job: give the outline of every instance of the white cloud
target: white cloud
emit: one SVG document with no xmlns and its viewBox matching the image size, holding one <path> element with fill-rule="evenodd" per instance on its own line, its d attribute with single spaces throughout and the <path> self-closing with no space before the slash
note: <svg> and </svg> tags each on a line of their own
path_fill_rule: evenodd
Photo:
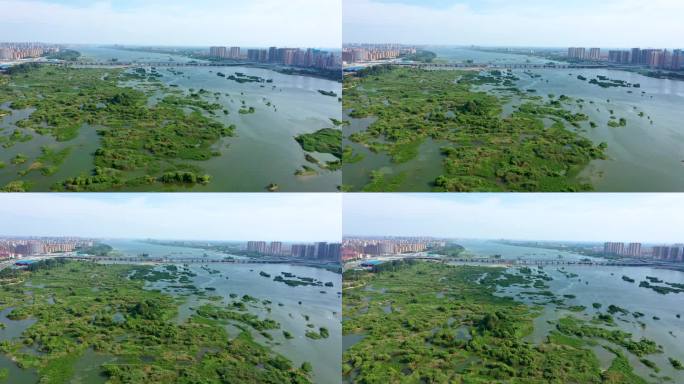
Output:
<svg viewBox="0 0 684 384">
<path fill-rule="evenodd" d="M 0 39 L 8 41 L 40 41 L 60 43 L 79 43 L 98 44 L 105 43 L 171 45 L 221 45 L 264 46 L 339 47 L 341 43 L 341 0 L 281 0 L 220 1 L 214 0 L 192 1 L 140 1 L 138 6 L 122 8 L 113 1 L 95 1 L 85 6 L 69 5 L 40 0 L 0 0 L 0 14 L 2 18 L 0 25 Z"/>
<path fill-rule="evenodd" d="M 677 0 L 619 0 L 559 2 L 521 1 L 483 1 L 482 7 L 474 8 L 462 2 L 453 1 L 454 6 L 441 8 L 368 0 L 345 0 L 343 12 L 345 42 L 401 42 L 417 44 L 431 44 L 531 46 L 559 47 L 572 45 L 610 47 L 652 46 L 673 48 L 681 45 L 684 28 L 681 18 L 684 13 L 684 2 Z"/>
<path fill-rule="evenodd" d="M 684 215 L 684 195 L 676 194 L 457 194 L 446 195 L 426 194 L 378 194 L 358 195 L 344 195 L 343 229 L 345 234 L 367 235 L 426 235 L 457 238 L 510 238 L 534 240 L 619 241 L 684 242 L 684 234 L 681 230 L 681 219 Z"/>
<path fill-rule="evenodd" d="M 38 235 L 140 238 L 164 238 L 210 240 L 249 240 L 254 239 L 290 241 L 339 241 L 341 234 L 341 196 L 336 194 L 168 194 L 153 193 L 149 194 L 6 194 L 0 195 L 0 235 Z"/>
</svg>

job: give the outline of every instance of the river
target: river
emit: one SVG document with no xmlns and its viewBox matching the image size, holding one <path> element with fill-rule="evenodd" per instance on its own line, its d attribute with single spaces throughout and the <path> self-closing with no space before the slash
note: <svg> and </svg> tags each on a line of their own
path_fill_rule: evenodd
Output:
<svg viewBox="0 0 684 384">
<path fill-rule="evenodd" d="M 554 280 L 544 282 L 549 286 L 548 290 L 561 299 L 565 295 L 574 295 L 574 298 L 565 298 L 565 305 L 587 307 L 581 312 L 571 312 L 552 303 L 544 304 L 540 316 L 534 320 L 534 330 L 527 340 L 537 343 L 542 342 L 555 325 L 547 323 L 568 315 L 587 320 L 591 319 L 600 311 L 605 312 L 606 308 L 612 304 L 628 310 L 631 314 L 623 316 L 616 316 L 615 324 L 619 329 L 633 334 L 634 339 L 646 338 L 653 340 L 663 348 L 664 353 L 649 355 L 645 357 L 656 363 L 661 370 L 658 376 L 669 376 L 676 382 L 684 382 L 684 372 L 675 370 L 668 361 L 668 357 L 684 360 L 684 318 L 678 318 L 677 315 L 684 316 L 684 293 L 659 294 L 650 289 L 639 287 L 639 281 L 645 281 L 647 276 L 656 277 L 666 282 L 677 283 L 684 283 L 684 272 L 646 267 L 631 267 L 569 266 L 561 267 L 549 266 L 542 268 L 544 272 Z M 554 250 L 516 246 L 490 241 L 466 240 L 457 242 L 466 248 L 466 252 L 479 256 L 491 256 L 499 253 L 505 259 L 525 258 L 540 259 L 562 255 L 564 259 L 583 259 L 587 256 Z M 512 296 L 517 300 L 533 305 L 540 304 L 539 297 L 518 294 L 523 291 L 531 291 L 535 289 L 512 286 L 499 289 L 498 294 L 502 296 Z M 647 379 L 653 371 L 640 362 L 638 358 L 620 347 L 629 359 L 637 374 Z M 595 351 L 604 368 L 609 365 L 613 355 L 600 348 Z M 633 312 L 641 312 L 645 316 L 638 318 L 632 317 Z M 621 276 L 627 276 L 635 280 L 635 284 L 624 280 Z M 592 303 L 602 303 L 602 309 L 594 309 Z M 643 328 L 638 322 L 645 323 Z M 512 272 L 518 268 L 511 268 Z"/>
<path fill-rule="evenodd" d="M 215 118 L 228 125 L 234 124 L 236 128 L 235 136 L 221 139 L 212 149 L 221 155 L 208 160 L 194 163 L 212 176 L 212 183 L 185 189 L 208 192 L 261 192 L 271 183 L 278 184 L 281 191 L 320 192 L 334 192 L 341 183 L 341 171 L 319 170 L 318 175 L 302 177 L 293 175 L 296 170 L 307 164 L 305 153 L 294 138 L 301 134 L 312 133 L 323 128 L 333 127 L 330 118 L 341 119 L 339 98 L 321 95 L 318 90 L 331 91 L 341 95 L 341 84 L 333 81 L 305 76 L 287 75 L 266 69 L 236 66 L 232 67 L 180 67 L 176 73 L 160 67 L 161 81 L 167 85 L 173 85 L 184 91 L 204 89 L 213 93 L 222 93 L 217 102 L 230 112 L 228 116 L 221 114 Z M 0 149 L 0 161 L 6 162 L 6 167 L 0 170 L 0 182 L 3 186 L 13 180 L 21 179 L 31 182 L 35 191 L 47 191 L 53 185 L 69 177 L 92 173 L 93 167 L 93 154 L 100 144 L 95 127 L 83 125 L 79 137 L 69 142 L 59 143 L 52 138 L 33 134 L 33 140 L 15 144 L 10 150 Z M 17 176 L 17 168 L 9 163 L 17 153 L 27 154 L 31 160 L 39 154 L 43 144 L 58 149 L 68 146 L 75 146 L 58 173 L 48 178 L 35 171 L 21 178 Z M 114 59 L 124 62 L 134 61 L 143 62 L 185 62 L 193 60 L 184 56 L 122 50 L 98 47 L 73 47 L 81 52 L 84 60 L 106 61 Z M 32 111 L 25 109 L 0 118 L 0 135 L 9 135 L 16 129 L 15 122 L 28 117 Z M 268 86 L 258 83 L 239 83 L 217 76 L 218 71 L 230 75 L 236 72 L 273 80 Z M 252 114 L 238 114 L 243 99 L 246 105 L 255 107 L 256 112 Z M 335 160 L 330 154 L 311 154 L 322 162 Z M 136 189 L 143 191 L 174 188 L 148 185 Z M 10 111 L 8 104 L 0 106 L 2 111 Z"/>
<path fill-rule="evenodd" d="M 533 69 L 513 71 L 519 79 L 515 86 L 520 89 L 535 89 L 538 95 L 565 95 L 572 98 L 586 100 L 581 109 L 575 102 L 566 106 L 569 110 L 586 114 L 598 127 L 592 129 L 587 121 L 581 124 L 579 134 L 598 144 L 604 142 L 608 144 L 607 152 L 608 160 L 594 160 L 578 175 L 579 181 L 591 183 L 595 190 L 601 192 L 669 192 L 684 191 L 684 107 L 684 81 L 651 78 L 632 72 L 608 69 Z M 401 191 L 430 191 L 433 176 L 443 173 L 442 156 L 435 152 L 430 144 L 421 150 L 426 154 L 400 166 L 393 165 L 387 156 L 374 154 L 366 149 L 347 140 L 344 144 L 353 146 L 355 151 L 366 156 L 361 162 L 344 166 L 344 183 L 358 189 L 369 182 L 368 173 L 372 170 L 380 170 L 384 173 L 394 175 L 405 172 L 408 178 L 400 186 Z M 438 55 L 437 60 L 455 63 L 471 60 L 476 63 L 491 64 L 544 64 L 550 60 L 532 56 L 493 52 L 484 52 L 465 48 L 451 47 L 426 47 Z M 590 79 L 602 76 L 635 84 L 640 84 L 640 88 L 611 87 L 605 88 L 577 79 L 580 75 Z M 345 136 L 359 130 L 365 130 L 373 121 L 368 119 L 352 120 L 352 125 L 345 129 Z M 626 126 L 614 128 L 608 126 L 611 116 L 628 120 Z M 514 96 L 504 107 L 504 115 L 508 114 L 522 101 Z M 529 76 L 522 72 L 530 72 L 542 77 Z"/>
<path fill-rule="evenodd" d="M 206 296 L 188 295 L 168 286 L 176 283 L 156 282 L 147 282 L 145 289 L 160 289 L 171 295 L 180 297 L 182 301 L 176 321 L 181 323 L 187 320 L 201 304 L 227 304 L 231 303 L 230 294 L 249 295 L 260 300 L 271 300 L 270 311 L 263 306 L 247 306 L 248 310 L 262 318 L 270 318 L 280 323 L 282 328 L 268 331 L 274 339 L 268 340 L 256 331 L 251 332 L 256 341 L 291 360 L 294 366 L 299 366 L 304 362 L 310 362 L 313 368 L 312 378 L 315 383 L 328 384 L 337 384 L 341 382 L 342 341 L 341 332 L 341 275 L 324 269 L 283 264 L 209 264 L 205 266 L 195 264 L 188 267 L 197 276 L 191 277 L 191 284 L 202 290 L 211 291 L 209 296 L 219 295 L 224 299 L 218 302 L 207 299 Z M 191 257 L 205 257 L 209 259 L 221 259 L 232 255 L 186 246 L 175 246 L 159 244 L 142 240 L 106 240 L 105 244 L 113 246 L 115 254 L 126 256 L 138 256 L 144 253 L 152 257 L 184 258 Z M 115 356 L 100 354 L 90 349 L 76 362 L 70 383 L 105 383 L 99 367 L 104 363 L 117 361 Z M 6 326 L 0 330 L 0 341 L 17 338 L 37 320 L 33 319 L 13 321 L 6 318 L 13 308 L 4 308 L 0 314 L 0 322 Z M 35 371 L 22 369 L 6 357 L 0 354 L 0 369 L 8 368 L 12 384 L 36 384 L 39 378 Z M 300 277 L 308 277 L 325 283 L 330 281 L 334 286 L 302 286 L 292 287 L 272 279 L 283 273 L 290 273 Z M 316 340 L 304 336 L 310 328 L 306 324 L 313 324 L 316 330 L 323 326 L 329 330 L 329 337 Z M 239 329 L 232 325 L 227 325 L 226 330 L 230 338 L 237 336 Z M 291 340 L 284 337 L 282 330 L 288 331 L 294 336 Z M 267 278 L 260 275 L 261 270 L 273 277 Z"/>
</svg>

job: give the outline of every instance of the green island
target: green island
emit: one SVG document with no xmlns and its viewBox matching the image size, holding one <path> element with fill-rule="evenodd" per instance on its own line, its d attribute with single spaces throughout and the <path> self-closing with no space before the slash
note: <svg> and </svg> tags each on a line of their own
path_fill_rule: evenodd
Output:
<svg viewBox="0 0 684 384">
<path fill-rule="evenodd" d="M 534 329 L 533 320 L 540 315 L 541 306 L 525 304 L 494 293 L 502 287 L 534 287 L 543 290 L 523 293 L 562 305 L 563 299 L 554 297 L 545 284 L 551 278 L 543 272 L 535 273 L 532 269 L 523 267 L 516 273 L 501 267 L 456 266 L 443 263 L 412 261 L 387 262 L 374 267 L 372 271 L 350 270 L 344 273 L 343 310 L 345 314 L 342 336 L 346 339 L 343 360 L 343 376 L 347 382 L 372 383 L 448 383 L 627 383 L 644 384 L 649 382 L 636 374 L 626 353 L 633 354 L 657 374 L 658 368 L 647 356 L 663 352 L 654 341 L 636 338 L 600 320 L 610 314 L 601 314 L 593 320 L 583 320 L 570 315 L 548 323 L 553 325 L 547 336 L 537 344 L 527 339 Z M 604 349 L 612 357 L 607 367 L 602 367 L 594 348 Z M 569 312 L 578 312 L 578 308 L 569 307 Z"/>
<path fill-rule="evenodd" d="M 31 141 L 36 134 L 54 138 L 55 144 L 43 147 L 41 155 L 33 160 L 20 154 L 11 162 L 17 169 L 18 179 L 4 188 L 20 189 L 31 186 L 20 177 L 36 170 L 47 176 L 55 174 L 70 152 L 68 143 L 76 138 L 85 130 L 96 130 L 99 137 L 99 147 L 93 154 L 92 171 L 75 175 L 55 184 L 52 189 L 56 191 L 91 191 L 128 190 L 147 185 L 167 185 L 171 188 L 208 183 L 211 177 L 197 165 L 197 161 L 205 161 L 221 154 L 211 148 L 222 138 L 234 135 L 235 125 L 227 126 L 214 118 L 221 105 L 208 101 L 212 95 L 204 90 L 185 92 L 164 86 L 158 79 L 160 73 L 139 68 L 135 70 L 70 68 L 42 65 L 22 65 L 13 67 L 0 83 L 0 103 L 10 102 L 9 107 L 13 110 L 31 110 L 29 117 L 16 123 L 17 129 L 9 136 L 2 136 L 2 146 L 9 147 L 18 142 Z M 252 107 L 245 112 L 254 113 Z"/>
<path fill-rule="evenodd" d="M 486 72 L 443 70 L 427 70 L 389 66 L 378 66 L 365 69 L 345 79 L 343 108 L 351 119 L 374 117 L 374 122 L 365 130 L 348 135 L 349 140 L 374 152 L 386 154 L 394 164 L 406 163 L 416 158 L 424 141 L 440 142 L 443 157 L 442 172 L 427 189 L 438 191 L 591 191 L 593 186 L 577 180 L 577 176 L 592 160 L 605 158 L 606 143 L 596 145 L 578 133 L 590 126 L 587 114 L 569 112 L 570 107 L 578 102 L 564 95 L 544 97 L 515 88 L 514 81 L 518 79 L 512 72 L 492 71 Z M 355 188 L 370 191 L 395 191 L 401 184 L 403 175 L 387 175 L 374 171 L 369 185 Z M 515 97 L 521 101 L 508 116 L 503 113 L 503 106 Z M 350 152 L 345 152 L 346 163 L 363 161 Z M 495 95 L 482 89 L 496 90 L 500 96 Z"/>
<path fill-rule="evenodd" d="M 318 90 L 319 93 L 325 96 L 336 97 L 338 96 L 336 92 L 332 91 Z"/>
<path fill-rule="evenodd" d="M 257 383 L 310 383 L 311 366 L 308 362 L 297 368 L 286 358 L 257 343 L 252 337 L 251 330 L 266 335 L 281 328 L 280 324 L 268 318 L 260 318 L 246 311 L 245 305 L 256 306 L 260 300 L 247 295 L 241 298 L 231 294 L 232 304 L 224 305 L 211 297 L 206 298 L 213 303 L 201 305 L 186 321 L 177 320 L 178 310 L 184 299 L 154 290 L 143 288 L 146 283 L 158 281 L 176 282 L 178 288 L 198 292 L 194 286 L 187 284 L 192 273 L 182 267 L 168 266 L 161 272 L 148 266 L 110 265 L 59 260 L 50 260 L 33 264 L 25 271 L 8 269 L 0 272 L 0 309 L 12 308 L 7 317 L 13 321 L 27 319 L 36 321 L 21 334 L 19 339 L 0 342 L 0 352 L 10 357 L 22 368 L 37 371 L 42 384 L 57 384 L 70 382 L 80 361 L 98 356 L 106 358 L 99 368 L 109 383 Z M 228 321 L 240 329 L 238 336 L 229 337 L 225 327 Z M 0 381 L 6 373 L 0 372 Z"/>
<path fill-rule="evenodd" d="M 302 147 L 305 151 L 310 152 L 328 153 L 340 158 L 342 157 L 342 148 L 341 144 L 342 134 L 342 130 L 331 128 L 325 128 L 310 134 L 303 134 L 294 138 Z"/>
<path fill-rule="evenodd" d="M 343 150 L 342 152 L 342 130 L 335 128 L 324 128 L 313 133 L 300 135 L 295 138 L 305 152 L 327 153 L 332 155 L 339 160 L 336 160 L 323 163 L 308 153 L 305 155 L 305 159 L 309 162 L 317 165 L 324 170 L 335 171 L 342 169 Z M 301 176 L 312 176 L 318 173 L 315 168 L 303 164 L 302 168 L 296 171 L 294 175 Z M 332 121 L 336 125 L 337 119 Z"/>
</svg>

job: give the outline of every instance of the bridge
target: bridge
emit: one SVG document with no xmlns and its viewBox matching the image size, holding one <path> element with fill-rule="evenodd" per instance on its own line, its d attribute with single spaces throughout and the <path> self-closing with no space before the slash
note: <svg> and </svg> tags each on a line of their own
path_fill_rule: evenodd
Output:
<svg viewBox="0 0 684 384">
<path fill-rule="evenodd" d="M 111 257 L 89 256 L 61 256 L 56 258 L 70 260 L 111 263 L 134 264 L 221 264 L 295 264 L 297 261 L 289 260 L 257 259 L 248 259 L 226 258 L 221 259 L 197 257 L 191 258 L 150 257 Z"/>
<path fill-rule="evenodd" d="M 515 266 L 583 266 L 622 267 L 641 267 L 656 266 L 657 264 L 651 262 L 641 261 L 614 261 L 608 260 L 604 261 L 588 260 L 574 260 L 552 259 L 507 259 L 485 258 L 441 258 L 422 256 L 410 257 L 404 259 L 423 260 L 445 262 L 452 262 L 462 264 L 466 264 L 479 265 L 483 264 Z"/>
<path fill-rule="evenodd" d="M 446 63 L 442 64 L 438 63 L 395 63 L 394 66 L 422 69 L 492 69 L 490 70 L 525 69 L 603 69 L 609 67 L 605 65 L 595 64 L 586 65 L 572 64 L 532 64 L 528 63 L 522 64 L 503 64 L 481 63 Z"/>
<path fill-rule="evenodd" d="M 38 64 L 44 64 L 61 67 L 101 67 L 114 68 L 159 67 L 224 67 L 247 66 L 257 65 L 259 63 L 247 62 L 234 63 L 222 62 L 204 62 L 190 61 L 186 62 L 172 61 L 146 62 L 130 61 L 68 61 L 70 62 L 65 61 L 61 62 L 41 62 Z"/>
</svg>

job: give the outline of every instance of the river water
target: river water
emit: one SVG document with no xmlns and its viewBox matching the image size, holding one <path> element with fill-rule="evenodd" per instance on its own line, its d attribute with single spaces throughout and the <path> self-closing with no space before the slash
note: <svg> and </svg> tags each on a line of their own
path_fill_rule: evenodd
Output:
<svg viewBox="0 0 684 384">
<path fill-rule="evenodd" d="M 285 356 L 298 366 L 307 361 L 313 365 L 314 378 L 317 383 L 338 383 L 341 372 L 341 294 L 341 275 L 319 268 L 279 264 L 207 264 L 207 266 L 195 265 L 188 266 L 196 275 L 191 283 L 200 289 L 213 288 L 209 295 L 221 295 L 226 303 L 230 303 L 229 294 L 234 293 L 241 297 L 246 294 L 262 300 L 269 300 L 273 302 L 270 313 L 263 309 L 249 308 L 252 313 L 278 321 L 282 329 L 271 331 L 274 341 L 269 341 L 257 332 L 252 332 L 254 338 L 261 343 L 268 346 Z M 198 248 L 159 244 L 141 240 L 106 240 L 105 243 L 113 247 L 115 252 L 121 255 L 135 257 L 144 253 L 152 257 L 222 259 L 228 256 L 236 258 L 242 257 Z M 311 278 L 324 282 L 332 282 L 334 287 L 303 286 L 291 287 L 283 283 L 275 282 L 272 278 L 283 272 Z M 191 295 L 180 308 L 179 321 L 187 319 L 200 304 L 213 302 Z M 308 323 L 327 328 L 331 332 L 328 339 L 312 340 L 305 336 Z M 147 284 L 152 289 L 163 288 L 168 284 L 161 282 Z M 290 340 L 284 338 L 281 330 L 287 330 L 293 334 L 294 338 Z M 236 328 L 230 326 L 226 329 L 232 336 L 236 336 Z M 262 270 L 273 277 L 266 278 L 259 275 Z M 173 290 L 168 289 L 168 294 L 178 294 Z M 309 315 L 309 322 L 304 319 L 304 315 Z M 211 273 L 212 270 L 220 273 Z"/>
<path fill-rule="evenodd" d="M 684 191 L 684 104 L 684 82 L 680 81 L 651 78 L 632 72 L 603 69 L 535 69 L 529 70 L 513 70 L 520 79 L 515 86 L 521 89 L 535 89 L 537 95 L 545 96 L 551 93 L 557 97 L 562 94 L 572 98 L 585 100 L 583 107 L 573 103 L 566 106 L 570 111 L 586 113 L 598 127 L 592 129 L 588 122 L 581 123 L 580 134 L 597 144 L 604 142 L 608 144 L 608 160 L 594 160 L 578 175 L 579 181 L 591 183 L 598 192 L 669 192 Z M 397 166 L 391 163 L 388 156 L 373 154 L 361 146 L 346 141 L 355 151 L 367 156 L 362 162 L 344 166 L 344 183 L 359 189 L 369 182 L 368 173 L 372 170 L 380 170 L 384 173 L 394 175 L 405 172 L 411 176 L 401 186 L 402 191 L 430 191 L 433 179 L 427 178 L 443 173 L 442 156 L 427 147 L 425 156 Z M 492 52 L 486 52 L 454 47 L 427 47 L 438 55 L 438 60 L 449 62 L 464 62 L 471 59 L 474 63 L 492 64 L 542 64 L 550 61 L 545 59 L 531 56 Z M 641 88 L 625 88 L 619 87 L 603 88 L 578 79 L 579 74 L 588 79 L 602 76 L 635 84 L 641 84 Z M 345 128 L 345 136 L 367 127 L 373 121 L 368 119 L 352 120 L 352 126 Z M 613 128 L 608 126 L 611 116 L 628 120 L 625 127 Z M 504 107 L 504 114 L 508 114 L 522 101 L 514 96 Z M 526 76 L 525 71 L 540 75 L 540 77 Z"/>
<path fill-rule="evenodd" d="M 195 186 L 190 190 L 212 192 L 254 192 L 265 191 L 266 186 L 272 183 L 278 184 L 281 191 L 334 192 L 341 183 L 341 171 L 332 172 L 320 170 L 317 176 L 298 177 L 294 175 L 296 170 L 307 164 L 304 151 L 293 137 L 332 126 L 330 118 L 341 119 L 339 98 L 322 95 L 317 90 L 332 91 L 341 95 L 341 84 L 333 81 L 304 76 L 285 75 L 267 69 L 244 67 L 181 67 L 176 69 L 183 74 L 174 73 L 164 68 L 159 68 L 160 80 L 167 85 L 174 85 L 184 91 L 204 89 L 212 93 L 221 92 L 217 102 L 231 113 L 226 116 L 220 113 L 217 119 L 228 125 L 236 124 L 236 136 L 222 139 L 211 149 L 222 153 L 218 157 L 195 163 L 213 176 L 212 182 L 205 186 Z M 6 167 L 0 170 L 0 185 L 19 179 L 17 172 L 29 164 L 40 152 L 40 146 L 47 145 L 59 149 L 69 146 L 76 146 L 56 175 L 46 177 L 35 171 L 20 179 L 30 181 L 36 191 L 46 191 L 54 184 L 68 177 L 89 174 L 93 169 L 92 156 L 99 145 L 95 127 L 84 125 L 81 129 L 79 138 L 66 143 L 57 143 L 54 139 L 34 134 L 34 140 L 17 144 L 9 150 L 0 149 L 0 161 L 6 162 Z M 144 62 L 186 62 L 192 60 L 181 56 L 93 47 L 77 47 L 85 60 L 107 61 L 113 59 L 125 62 L 133 61 Z M 247 83 L 241 84 L 216 75 L 218 71 L 230 75 L 237 72 L 273 80 L 273 84 Z M 0 119 L 0 135 L 8 135 L 17 128 L 13 124 L 18 120 L 27 118 L 31 111 L 19 111 Z M 24 153 L 32 159 L 24 166 L 12 166 L 9 161 L 17 153 Z M 256 109 L 255 113 L 245 115 L 238 113 L 242 101 Z M 322 162 L 335 160 L 330 154 L 311 154 Z M 139 190 L 157 190 L 164 187 L 156 186 L 143 186 Z M 0 109 L 9 111 L 8 105 L 0 105 Z"/>
<path fill-rule="evenodd" d="M 565 295 L 574 295 L 574 298 L 564 298 L 566 306 L 585 306 L 585 310 L 578 312 L 571 312 L 551 303 L 544 304 L 540 316 L 535 319 L 533 333 L 528 340 L 537 343 L 542 342 L 555 325 L 547 323 L 569 315 L 588 320 L 592 319 L 598 311 L 605 312 L 610 303 L 630 311 L 629 315 L 616 317 L 615 323 L 619 329 L 631 333 L 636 341 L 643 338 L 652 339 L 663 348 L 664 353 L 645 356 L 657 364 L 661 371 L 658 375 L 672 377 L 675 382 L 684 382 L 684 372 L 675 370 L 668 361 L 668 356 L 684 361 L 684 318 L 677 318 L 678 315 L 684 316 L 684 293 L 661 295 L 650 289 L 638 287 L 640 281 L 645 281 L 647 276 L 656 277 L 666 282 L 675 283 L 684 283 L 684 272 L 646 267 L 630 267 L 566 266 L 561 270 L 556 266 L 543 267 L 544 272 L 554 280 L 544 282 L 549 286 L 548 290 L 561 299 Z M 467 240 L 457 242 L 465 247 L 467 252 L 475 255 L 487 257 L 498 254 L 506 259 L 525 258 L 538 259 L 555 258 L 560 254 L 565 259 L 583 259 L 587 256 L 561 251 L 508 245 L 492 241 Z M 523 291 L 533 291 L 533 288 L 512 287 L 500 288 L 499 294 L 503 296 L 513 296 L 516 300 L 531 304 L 540 305 L 539 297 L 518 294 Z M 638 358 L 623 349 L 624 354 L 628 357 L 637 374 L 647 379 L 653 371 L 640 362 Z M 599 347 L 596 352 L 604 368 L 609 366 L 614 356 Z M 621 276 L 627 276 L 637 281 L 633 284 L 623 280 Z M 630 313 L 640 312 L 645 316 L 636 319 Z M 593 308 L 592 303 L 602 303 L 602 308 L 597 310 Z M 577 277 L 566 277 L 571 273 Z M 644 328 L 637 322 L 645 323 Z"/>
</svg>

